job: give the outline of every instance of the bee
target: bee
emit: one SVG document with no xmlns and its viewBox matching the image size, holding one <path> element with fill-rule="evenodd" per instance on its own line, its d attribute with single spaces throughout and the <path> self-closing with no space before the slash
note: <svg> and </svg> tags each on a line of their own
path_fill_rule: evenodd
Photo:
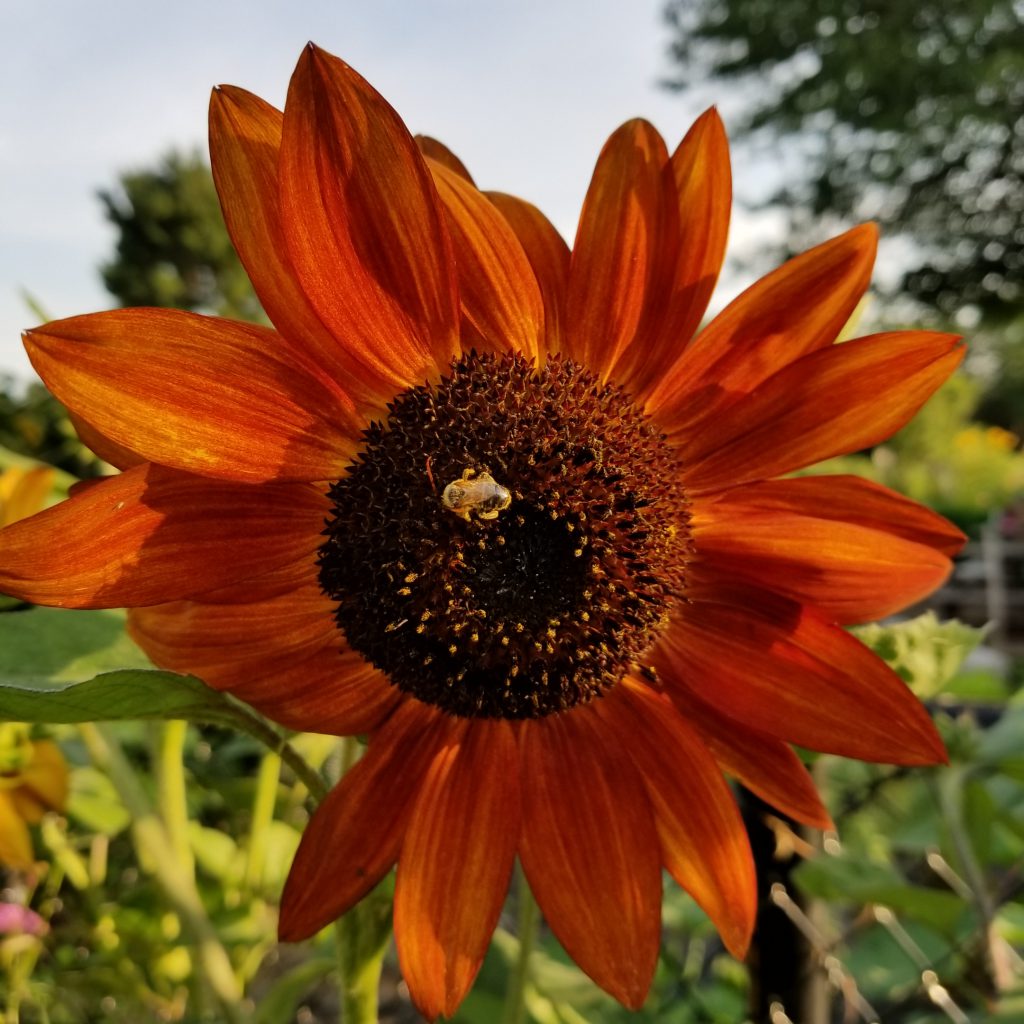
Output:
<svg viewBox="0 0 1024 1024">
<path fill-rule="evenodd" d="M 448 484 L 444 489 L 441 500 L 444 507 L 469 522 L 471 510 L 481 519 L 493 520 L 498 517 L 499 512 L 509 507 L 513 498 L 508 489 L 497 483 L 489 473 L 484 471 L 477 475 L 475 470 L 467 468 L 463 473 L 461 478 Z"/>
</svg>

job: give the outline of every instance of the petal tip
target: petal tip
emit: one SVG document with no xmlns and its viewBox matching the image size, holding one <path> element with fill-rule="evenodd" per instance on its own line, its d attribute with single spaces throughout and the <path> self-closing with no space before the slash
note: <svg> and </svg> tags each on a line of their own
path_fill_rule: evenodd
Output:
<svg viewBox="0 0 1024 1024">
<path fill-rule="evenodd" d="M 726 133 L 724 123 L 720 113 L 716 105 L 712 105 L 700 114 L 694 123 L 694 127 L 699 126 L 706 130 L 711 130 L 725 137 Z"/>
</svg>

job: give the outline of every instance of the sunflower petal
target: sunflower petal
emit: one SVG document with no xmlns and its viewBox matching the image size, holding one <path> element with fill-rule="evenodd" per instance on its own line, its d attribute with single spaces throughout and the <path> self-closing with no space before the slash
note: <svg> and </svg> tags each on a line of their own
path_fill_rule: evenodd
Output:
<svg viewBox="0 0 1024 1024">
<path fill-rule="evenodd" d="M 754 863 L 745 829 L 733 796 L 716 762 L 699 737 L 668 700 L 641 683 L 627 679 L 594 706 L 619 745 L 628 750 L 642 776 L 653 809 L 665 867 L 708 914 L 732 954 L 741 960 L 745 956 L 753 929 L 757 905 Z"/>
<path fill-rule="evenodd" d="M 273 671 L 238 685 L 232 691 L 236 697 L 255 707 L 272 720 L 294 730 L 341 736 L 361 735 L 376 730 L 394 710 L 402 699 L 401 692 L 391 685 L 383 674 L 344 645 L 333 644 L 319 647 L 304 659 L 275 667 Z"/>
<path fill-rule="evenodd" d="M 68 415 L 80 441 L 101 459 L 119 470 L 123 470 L 143 464 L 146 460 L 136 453 L 121 445 L 115 443 L 79 416 L 69 410 Z"/>
<path fill-rule="evenodd" d="M 857 521 L 856 513 L 844 504 L 819 507 L 794 505 L 792 511 L 762 506 L 758 500 L 758 484 L 728 492 L 715 502 L 694 501 L 691 528 L 696 551 L 695 572 L 704 579 L 745 580 L 813 605 L 831 619 L 844 624 L 882 619 L 920 600 L 943 583 L 953 568 L 949 558 L 930 546 Z M 842 501 L 841 488 L 837 488 L 832 501 Z M 801 481 L 770 481 L 766 485 L 797 483 Z"/>
<path fill-rule="evenodd" d="M 778 513 L 810 516 L 818 519 L 856 523 L 863 527 L 883 532 L 932 548 L 950 557 L 958 553 L 966 541 L 964 534 L 955 525 L 931 510 L 881 485 L 858 476 L 835 474 L 755 482 L 725 493 L 715 498 L 711 510 L 716 514 L 735 517 L 747 509 L 757 514 Z"/>
<path fill-rule="evenodd" d="M 0 531 L 0 592 L 34 603 L 77 608 L 122 607 L 156 604 L 197 594 L 293 562 L 314 559 L 326 510 L 326 498 L 312 486 L 289 484 L 248 485 L 208 480 L 145 463 L 117 476 L 105 478 L 58 505 Z"/>
<path fill-rule="evenodd" d="M 793 750 L 784 742 L 745 726 L 721 714 L 687 687 L 673 686 L 672 701 L 696 731 L 721 768 L 778 810 L 795 820 L 819 829 L 833 828 L 833 822 L 820 797 L 808 770 Z"/>
<path fill-rule="evenodd" d="M 428 161 L 440 197 L 445 208 L 459 282 L 459 292 L 463 313 L 488 348 L 521 352 L 529 358 L 536 357 L 544 313 L 542 298 L 533 270 L 515 234 L 497 208 L 469 182 L 442 164 Z"/>
<path fill-rule="evenodd" d="M 121 309 L 52 322 L 27 333 L 24 343 L 34 367 L 55 396 L 104 437 L 148 460 L 181 470 L 225 479 L 258 482 L 273 480 L 321 480 L 333 477 L 355 449 L 360 430 L 351 401 L 335 385 L 327 385 L 302 368 L 279 335 L 264 328 L 171 309 Z"/>
<path fill-rule="evenodd" d="M 583 207 L 571 260 L 567 295 L 564 352 L 606 379 L 621 354 L 634 341 L 657 268 L 665 197 L 665 167 L 669 160 L 665 144 L 656 130 L 646 121 L 636 119 L 626 123 L 611 135 L 600 155 Z"/>
<path fill-rule="evenodd" d="M 703 421 L 677 438 L 691 492 L 718 490 L 787 473 L 832 456 L 857 451 L 881 442 L 905 425 L 964 358 L 964 350 L 957 336 L 930 332 L 899 332 L 871 336 L 814 352 L 769 378 L 739 403 L 709 421 Z"/>
<path fill-rule="evenodd" d="M 282 941 L 299 941 L 309 937 L 355 905 L 382 879 L 396 862 L 411 813 L 429 767 L 448 740 L 451 722 L 418 701 L 407 700 L 371 739 L 367 753 L 349 770 L 318 808 L 304 832 L 284 888 L 279 919 L 279 934 Z"/>
<path fill-rule="evenodd" d="M 418 133 L 414 138 L 418 148 L 425 158 L 438 164 L 442 165 L 471 185 L 475 185 L 473 178 L 463 162 L 445 145 L 432 137 Z"/>
<path fill-rule="evenodd" d="M 279 586 L 261 594 L 262 583 L 249 581 L 236 588 L 251 597 L 248 602 L 230 601 L 228 591 L 204 596 L 202 601 L 183 601 L 132 610 L 129 615 L 129 632 L 156 665 L 169 670 L 197 675 L 216 689 L 227 690 L 275 721 L 295 730 L 342 735 L 361 734 L 376 728 L 396 705 L 401 695 L 381 674 L 346 645 L 334 622 L 333 607 L 315 584 L 282 591 Z"/>
<path fill-rule="evenodd" d="M 669 161 L 670 181 L 667 186 L 674 199 L 674 208 L 666 211 L 673 230 L 665 232 L 670 241 L 662 256 L 667 276 L 645 313 L 644 343 L 630 346 L 615 369 L 615 379 L 642 402 L 661 381 L 667 366 L 671 366 L 700 326 L 723 263 L 730 219 L 732 195 L 731 172 L 727 138 L 717 111 L 710 109 L 696 121 Z"/>
<path fill-rule="evenodd" d="M 675 431 L 751 390 L 794 360 L 833 342 L 848 320 L 869 283 L 877 245 L 877 228 L 867 223 L 798 256 L 755 283 L 718 315 L 660 378 L 646 404 L 666 430 Z"/>
<path fill-rule="evenodd" d="M 414 1003 L 427 1020 L 452 1016 L 475 978 L 500 915 L 515 858 L 519 834 L 519 804 L 517 751 L 510 723 L 500 720 L 474 720 L 459 742 L 439 752 L 424 781 L 402 847 L 397 875 L 394 921 L 399 960 Z"/>
<path fill-rule="evenodd" d="M 667 687 L 684 685 L 731 719 L 790 743 L 861 760 L 908 765 L 945 762 L 945 749 L 925 709 L 888 665 L 847 632 L 787 597 L 741 584 L 710 586 L 695 583 L 688 592 L 690 602 L 674 621 L 652 658 Z"/>
<path fill-rule="evenodd" d="M 450 245 L 441 206 L 424 162 L 403 123 L 385 100 L 344 62 L 311 45 L 301 55 L 290 85 L 284 115 L 280 166 L 281 214 L 288 254 L 302 288 L 325 325 L 367 368 L 397 391 L 437 374 L 458 351 L 458 301 Z"/>
<path fill-rule="evenodd" d="M 564 329 L 565 307 L 571 252 L 562 237 L 541 211 L 526 201 L 501 192 L 487 191 L 486 195 L 501 213 L 518 238 L 530 263 L 540 289 L 544 306 L 543 333 L 540 344 L 541 355 L 559 352 Z"/>
<path fill-rule="evenodd" d="M 340 635 L 334 620 L 334 604 L 321 593 L 313 572 L 299 585 L 286 581 L 246 580 L 232 588 L 215 591 L 209 603 L 205 595 L 198 600 L 169 602 L 134 611 L 129 625 L 137 639 L 156 664 L 171 671 L 194 672 L 219 688 L 231 689 L 276 661 L 296 661 L 312 648 L 333 640 Z M 246 600 L 229 600 L 232 591 Z M 315 568 L 315 560 L 308 560 L 311 569 Z"/>
<path fill-rule="evenodd" d="M 346 390 L 362 403 L 381 404 L 379 396 L 390 397 L 390 381 L 372 375 L 369 369 L 345 350 L 348 336 L 334 337 L 321 320 L 304 293 L 287 256 L 279 203 L 278 165 L 282 131 L 282 112 L 246 90 L 226 85 L 213 91 L 210 104 L 210 153 L 214 178 L 229 234 L 262 305 L 273 324 L 288 338 L 302 345 L 331 376 L 344 383 Z"/>
<path fill-rule="evenodd" d="M 589 707 L 580 707 L 567 714 L 525 721 L 520 736 L 523 814 L 523 833 L 520 856 L 524 871 L 549 926 L 571 957 L 594 981 L 630 1009 L 638 1009 L 645 999 L 655 968 L 659 943 L 661 889 L 658 844 L 650 803 L 639 774 L 619 742 Z"/>
</svg>

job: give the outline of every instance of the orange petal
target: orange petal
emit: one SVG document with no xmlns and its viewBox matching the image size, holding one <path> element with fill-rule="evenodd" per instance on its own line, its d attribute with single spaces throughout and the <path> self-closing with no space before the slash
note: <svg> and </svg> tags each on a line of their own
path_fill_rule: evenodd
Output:
<svg viewBox="0 0 1024 1024">
<path fill-rule="evenodd" d="M 232 691 L 235 696 L 252 705 L 274 721 L 294 730 L 344 736 L 368 733 L 378 728 L 402 700 L 402 693 L 388 682 L 387 677 L 343 644 L 334 643 L 317 648 L 307 658 L 276 666 L 273 671 L 238 685 Z"/>
<path fill-rule="evenodd" d="M 287 256 L 279 204 L 278 163 L 282 130 L 282 112 L 246 90 L 226 85 L 213 91 L 210 104 L 210 150 L 213 173 L 228 230 L 264 310 L 281 333 L 306 350 L 363 405 L 378 405 L 392 394 L 391 380 L 374 375 L 371 368 L 346 349 L 348 336 L 334 337 L 321 320 L 304 293 Z"/>
<path fill-rule="evenodd" d="M 567 952 L 594 981 L 630 1009 L 638 1009 L 646 997 L 657 961 L 660 933 L 660 857 L 651 806 L 641 778 L 622 743 L 588 706 L 563 714 L 523 722 L 520 742 L 523 816 L 521 863 L 547 922 Z"/>
<path fill-rule="evenodd" d="M 812 749 L 869 761 L 907 765 L 945 762 L 944 747 L 927 713 L 902 680 L 881 659 L 844 630 L 788 598 L 741 584 L 713 587 L 696 584 L 688 590 L 689 604 L 677 615 L 652 657 L 656 667 L 668 687 L 684 685 L 729 718 L 782 740 Z"/>
<path fill-rule="evenodd" d="M 676 438 L 685 465 L 685 481 L 693 492 L 722 489 L 796 470 L 832 456 L 857 451 L 881 442 L 905 425 L 961 362 L 965 352 L 956 335 L 925 332 L 896 332 L 859 339 L 809 354 L 772 376 L 736 405 Z"/>
<path fill-rule="evenodd" d="M 33 757 L 21 774 L 21 778 L 25 788 L 46 807 L 55 810 L 62 810 L 66 804 L 69 788 L 69 776 L 67 764 L 58 745 L 52 741 L 43 740 L 33 743 Z"/>
<path fill-rule="evenodd" d="M 69 410 L 69 418 L 81 442 L 101 459 L 118 469 L 124 470 L 146 462 L 141 456 L 121 445 L 117 444 L 79 416 Z"/>
<path fill-rule="evenodd" d="M 958 554 L 966 540 L 964 534 L 952 523 L 929 509 L 881 485 L 857 476 L 837 474 L 810 476 L 752 483 L 716 497 L 710 509 L 719 515 L 732 515 L 741 508 L 755 510 L 758 514 L 776 512 L 811 516 L 821 519 L 851 522 L 931 547 L 948 556 Z"/>
<path fill-rule="evenodd" d="M 700 325 L 716 283 L 724 258 L 731 211 L 732 189 L 728 142 L 718 113 L 712 107 L 697 120 L 670 159 L 671 189 L 675 208 L 667 211 L 673 229 L 665 235 L 670 240 L 662 255 L 666 277 L 645 314 L 644 341 L 630 346 L 614 370 L 615 380 L 642 401 L 662 380 L 667 366 L 671 366 Z"/>
<path fill-rule="evenodd" d="M 76 608 L 123 607 L 156 604 L 204 592 L 289 563 L 314 559 L 327 509 L 325 497 L 312 486 L 289 484 L 249 485 L 209 480 L 147 464 L 99 481 L 60 504 L 0 531 L 0 592 L 34 603 Z"/>
<path fill-rule="evenodd" d="M 756 885 L 753 859 L 739 810 L 718 765 L 696 731 L 687 724 L 669 700 L 643 684 L 627 679 L 593 706 L 620 745 L 628 750 L 643 778 L 652 807 L 665 866 L 678 883 L 689 892 L 714 923 L 731 953 L 741 960 L 746 954 L 756 917 Z"/>
<path fill-rule="evenodd" d="M 558 352 L 561 348 L 570 260 L 569 248 L 558 232 L 542 212 L 530 203 L 508 194 L 490 191 L 485 194 L 493 202 L 517 236 L 530 263 L 541 291 L 544 309 L 543 330 L 540 346 L 542 354 Z"/>
<path fill-rule="evenodd" d="M 833 620 L 844 624 L 882 619 L 914 603 L 941 586 L 952 570 L 950 559 L 932 547 L 857 521 L 856 511 L 843 503 L 842 489 L 838 487 L 829 504 L 813 505 L 813 498 L 824 498 L 824 490 L 818 487 L 804 508 L 795 502 L 791 511 L 762 506 L 757 484 L 725 493 L 717 502 L 694 501 L 691 529 L 696 552 L 695 575 L 710 581 L 741 579 L 787 595 L 798 601 L 812 604 Z M 770 481 L 759 487 L 792 484 L 801 481 Z"/>
<path fill-rule="evenodd" d="M 284 117 L 280 163 L 281 213 L 288 254 L 302 288 L 325 325 L 379 378 L 396 391 L 435 376 L 458 351 L 458 301 L 449 240 L 442 210 L 426 166 L 405 126 L 384 99 L 345 63 L 310 44 L 302 54 L 290 84 Z"/>
<path fill-rule="evenodd" d="M 490 349 L 518 351 L 530 358 L 536 357 L 544 310 L 540 291 L 530 264 L 515 234 L 497 208 L 468 181 L 441 164 L 429 162 L 438 191 L 445 208 L 458 276 L 460 298 L 464 315 L 479 335 L 483 345 Z"/>
<path fill-rule="evenodd" d="M 517 751 L 512 726 L 503 720 L 473 720 L 459 737 L 452 730 L 448 746 L 439 751 L 425 778 L 402 845 L 397 874 L 394 915 L 395 937 L 402 972 L 415 1005 L 428 1020 L 453 1016 L 477 974 L 502 908 L 515 858 L 520 823 Z"/>
<path fill-rule="evenodd" d="M 27 333 L 25 343 L 32 363 L 54 395 L 105 437 L 146 459 L 178 469 L 226 479 L 259 482 L 271 480 L 322 480 L 335 478 L 356 447 L 361 425 L 348 398 L 335 386 L 322 383 L 303 368 L 278 335 L 264 328 L 169 309 L 121 309 L 53 322 Z"/>
<path fill-rule="evenodd" d="M 452 720 L 413 700 L 404 702 L 372 738 L 367 752 L 323 801 L 306 827 L 283 891 L 278 931 L 282 941 L 298 941 L 309 937 L 359 902 L 384 876 L 396 861 L 414 803 L 433 760 L 448 740 Z"/>
<path fill-rule="evenodd" d="M 722 769 L 781 812 L 796 820 L 819 829 L 834 828 L 831 817 L 822 803 L 812 778 L 801 760 L 787 744 L 724 716 L 687 687 L 672 686 L 672 700 L 683 716 L 697 732 Z"/>
<path fill-rule="evenodd" d="M 177 601 L 137 610 L 130 621 L 133 634 L 155 663 L 170 670 L 196 673 L 218 688 L 230 689 L 259 673 L 259 668 L 280 661 L 294 661 L 313 649 L 341 636 L 334 620 L 334 605 L 320 590 L 313 571 L 303 584 L 246 580 L 233 589 L 248 598 L 243 601 L 225 600 L 225 591 L 214 592 L 214 603 L 208 603 L 205 595 L 196 601 Z M 315 568 L 315 560 L 309 559 L 310 568 Z"/>
<path fill-rule="evenodd" d="M 19 870 L 28 870 L 32 868 L 34 861 L 31 838 L 26 824 L 6 791 L 0 789 L 0 865 Z"/>
<path fill-rule="evenodd" d="M 182 601 L 131 611 L 128 631 L 156 665 L 168 670 L 197 675 L 216 689 L 228 690 L 275 721 L 297 730 L 343 735 L 362 734 L 376 727 L 396 705 L 401 696 L 385 677 L 347 646 L 334 620 L 334 604 L 322 595 L 314 580 L 297 588 L 264 585 L 261 581 L 248 581 L 235 589 L 249 592 L 249 602 L 230 601 L 223 590 L 197 601 Z M 213 596 L 222 603 L 206 603 Z"/>
<path fill-rule="evenodd" d="M 635 118 L 612 134 L 601 152 L 584 204 L 573 250 L 567 291 L 564 352 L 606 379 L 613 366 L 637 333 L 652 280 L 658 268 L 660 239 L 659 227 L 664 215 L 665 175 L 668 153 L 658 132 L 648 122 Z"/>
<path fill-rule="evenodd" d="M 417 134 L 414 139 L 420 151 L 427 159 L 443 166 L 464 180 L 471 185 L 475 185 L 473 178 L 464 164 L 449 148 L 439 141 L 427 135 Z"/>
<path fill-rule="evenodd" d="M 877 228 L 867 223 L 796 257 L 743 292 L 701 333 L 670 368 L 661 375 L 646 404 L 664 428 L 673 433 L 708 412 L 749 391 L 798 358 L 833 342 L 851 315 L 869 283 L 877 245 Z"/>
</svg>

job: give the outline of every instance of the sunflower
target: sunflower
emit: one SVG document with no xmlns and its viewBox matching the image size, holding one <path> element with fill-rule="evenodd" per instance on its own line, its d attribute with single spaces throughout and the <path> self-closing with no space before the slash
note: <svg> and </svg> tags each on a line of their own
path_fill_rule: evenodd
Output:
<svg viewBox="0 0 1024 1024">
<path fill-rule="evenodd" d="M 68 788 L 67 765 L 56 743 L 48 740 L 31 741 L 28 726 L 20 723 L 1 723 L 0 728 L 0 865 L 20 870 L 30 870 L 34 862 L 32 843 L 28 826 L 39 822 L 48 810 L 62 810 L 67 798 Z"/>
<path fill-rule="evenodd" d="M 397 863 L 394 921 L 400 963 L 414 1001 L 428 1018 L 452 1014 L 472 983 L 494 929 L 517 856 L 553 934 L 593 980 L 630 1008 L 642 1004 L 657 960 L 663 866 L 705 909 L 734 955 L 745 954 L 755 915 L 754 868 L 725 772 L 795 819 L 821 828 L 830 821 L 792 745 L 907 766 L 945 758 L 931 721 L 897 676 L 842 627 L 902 609 L 944 580 L 962 536 L 942 519 L 888 490 L 849 476 L 786 478 L 795 469 L 878 443 L 905 424 L 962 359 L 957 337 L 931 332 L 886 333 L 832 345 L 868 285 L 877 232 L 864 225 L 795 258 L 751 287 L 697 333 L 723 257 L 731 201 L 727 142 L 715 111 L 704 113 L 671 156 L 651 124 L 631 120 L 611 135 L 597 162 L 572 251 L 536 207 L 510 195 L 479 191 L 458 159 L 433 139 L 414 140 L 390 105 L 347 65 L 312 45 L 300 57 L 282 113 L 243 89 L 223 86 L 212 94 L 210 151 L 227 226 L 274 329 L 171 310 L 118 310 L 51 323 L 26 335 L 31 361 L 97 453 L 124 471 L 0 535 L 0 589 L 46 605 L 131 607 L 131 632 L 159 666 L 197 674 L 293 729 L 370 736 L 368 751 L 321 805 L 306 830 L 282 898 L 280 934 L 290 941 L 309 936 L 354 905 Z"/>
</svg>

